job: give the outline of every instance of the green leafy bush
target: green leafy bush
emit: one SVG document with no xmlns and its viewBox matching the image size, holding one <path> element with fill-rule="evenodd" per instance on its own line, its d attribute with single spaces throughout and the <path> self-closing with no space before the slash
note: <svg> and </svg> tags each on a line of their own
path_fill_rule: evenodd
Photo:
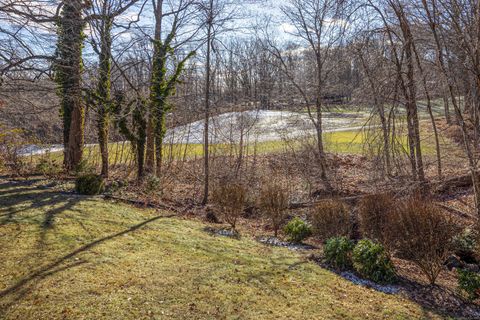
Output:
<svg viewBox="0 0 480 320">
<path fill-rule="evenodd" d="M 287 236 L 289 241 L 296 243 L 300 243 L 311 235 L 312 233 L 311 227 L 306 222 L 301 219 L 297 217 L 295 217 L 285 226 L 284 231 Z"/>
<path fill-rule="evenodd" d="M 95 169 L 86 159 L 82 159 L 77 165 L 75 168 L 74 172 L 77 177 L 91 175 L 95 173 Z"/>
<path fill-rule="evenodd" d="M 76 191 L 81 194 L 88 195 L 97 195 L 103 192 L 105 186 L 103 178 L 101 176 L 94 174 L 88 174 L 80 176 L 76 179 Z"/>
<path fill-rule="evenodd" d="M 325 243 L 324 248 L 324 252 L 325 260 L 332 266 L 338 269 L 346 269 L 352 266 L 352 251 L 354 247 L 354 243 L 349 239 L 345 237 L 335 237 L 328 239 Z"/>
<path fill-rule="evenodd" d="M 453 252 L 460 257 L 465 261 L 469 263 L 475 263 L 478 255 L 477 250 L 478 252 L 478 231 L 468 228 L 462 232 L 454 237 L 452 241 Z"/>
<path fill-rule="evenodd" d="M 154 175 L 148 175 L 146 178 L 144 187 L 147 194 L 153 194 L 159 191 L 160 190 L 162 185 L 161 180 L 160 178 Z"/>
<path fill-rule="evenodd" d="M 365 239 L 358 242 L 353 251 L 352 259 L 355 270 L 364 277 L 373 281 L 380 283 L 389 283 L 393 281 L 395 277 L 395 269 L 384 247 L 380 244 L 367 239 Z"/>
<path fill-rule="evenodd" d="M 466 270 L 458 269 L 458 284 L 461 290 L 465 291 L 468 295 L 469 299 L 474 300 L 480 297 L 480 275 L 474 272 Z"/>
</svg>

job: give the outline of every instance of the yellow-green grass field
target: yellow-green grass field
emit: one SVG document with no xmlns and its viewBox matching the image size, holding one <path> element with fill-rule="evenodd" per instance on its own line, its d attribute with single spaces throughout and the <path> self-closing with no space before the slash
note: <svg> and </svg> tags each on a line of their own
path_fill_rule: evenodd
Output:
<svg viewBox="0 0 480 320">
<path fill-rule="evenodd" d="M 203 231 L 205 225 L 199 222 L 181 219 L 168 212 L 142 209 L 107 201 L 102 198 L 81 196 L 66 192 L 57 192 L 40 180 L 15 183 L 0 180 L 0 319 L 274 319 L 438 319 L 442 317 L 398 295 L 388 295 L 355 285 L 303 258 L 301 254 L 284 249 L 264 246 L 245 235 L 239 240 L 213 236 Z"/>
<path fill-rule="evenodd" d="M 374 145 L 370 144 L 372 131 L 367 134 L 364 130 L 356 130 L 323 133 L 325 151 L 330 153 L 347 154 L 358 154 L 369 153 L 377 148 L 381 147 L 382 142 L 377 128 L 376 129 L 378 137 Z M 283 140 L 259 142 L 246 145 L 243 148 L 244 155 L 281 153 L 287 150 L 298 149 L 308 143 L 315 147 L 315 141 L 312 140 L 308 139 L 296 139 L 288 141 Z M 163 156 L 165 160 L 189 160 L 203 157 L 203 144 L 165 144 L 163 151 Z M 109 158 L 110 164 L 118 164 L 131 163 L 134 157 L 129 143 L 109 143 Z M 436 152 L 434 137 L 428 121 L 422 121 L 422 151 L 425 156 L 434 156 Z M 238 155 L 240 149 L 238 145 L 232 144 L 214 144 L 210 146 L 210 154 L 214 156 Z M 86 147 L 84 151 L 84 158 L 91 164 L 100 165 L 100 151 L 98 145 Z M 458 149 L 448 138 L 440 134 L 440 142 L 442 150 L 449 153 L 454 149 Z M 406 153 L 408 149 L 408 142 L 405 132 L 397 138 L 397 146 L 403 149 Z M 47 156 L 60 164 L 63 160 L 63 152 L 53 152 Z M 38 155 L 30 157 L 30 161 L 35 163 L 45 155 Z"/>
</svg>

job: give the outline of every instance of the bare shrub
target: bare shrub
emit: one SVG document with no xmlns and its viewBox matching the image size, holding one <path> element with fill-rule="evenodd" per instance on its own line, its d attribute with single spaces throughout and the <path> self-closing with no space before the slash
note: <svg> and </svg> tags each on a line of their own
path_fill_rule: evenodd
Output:
<svg viewBox="0 0 480 320">
<path fill-rule="evenodd" d="M 378 241 L 385 244 L 385 242 L 388 230 L 389 215 L 395 207 L 395 202 L 393 196 L 390 194 L 375 194 L 364 197 L 359 203 L 358 208 L 359 225 L 361 233 L 363 237 Z"/>
<path fill-rule="evenodd" d="M 416 198 L 407 198 L 402 201 L 397 203 L 397 208 L 393 211 L 389 224 L 390 226 L 388 234 L 389 235 L 388 244 L 399 258 L 409 260 L 416 264 L 426 276 L 430 284 L 435 284 L 436 279 L 443 269 L 446 258 L 451 254 L 452 250 L 451 243 L 453 238 L 459 231 L 452 218 L 447 215 L 432 202 L 424 199 Z"/>
<path fill-rule="evenodd" d="M 24 157 L 19 154 L 22 148 L 26 147 L 26 140 L 21 129 L 8 129 L 0 125 L 0 172 L 2 169 L 12 174 L 19 176 L 23 175 L 27 169 L 27 165 Z"/>
<path fill-rule="evenodd" d="M 282 223 L 286 217 L 286 213 L 288 212 L 289 202 L 289 191 L 285 184 L 276 179 L 263 183 L 258 200 L 258 205 L 262 212 L 267 218 L 271 220 L 272 225 L 274 232 L 275 238 L 277 235 Z"/>
<path fill-rule="evenodd" d="M 324 240 L 329 238 L 343 236 L 348 237 L 351 235 L 352 227 L 349 209 L 346 204 L 339 200 L 332 199 L 332 200 L 321 201 L 312 209 L 311 218 L 314 236 Z"/>
<path fill-rule="evenodd" d="M 212 194 L 212 199 L 215 204 L 219 210 L 225 221 L 235 230 L 237 220 L 241 216 L 245 206 L 246 198 L 247 194 L 247 190 L 243 184 L 236 182 L 221 182 L 214 186 Z"/>
<path fill-rule="evenodd" d="M 454 142 L 459 143 L 463 143 L 463 133 L 461 127 L 457 125 L 451 125 L 445 130 L 445 134 L 453 140 Z"/>
</svg>

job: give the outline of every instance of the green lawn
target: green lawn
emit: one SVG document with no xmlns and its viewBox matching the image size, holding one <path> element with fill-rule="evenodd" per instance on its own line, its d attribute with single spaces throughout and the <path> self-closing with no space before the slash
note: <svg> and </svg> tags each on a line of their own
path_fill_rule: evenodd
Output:
<svg viewBox="0 0 480 320">
<path fill-rule="evenodd" d="M 285 249 L 266 247 L 245 236 L 240 240 L 212 236 L 203 231 L 205 224 L 173 217 L 171 213 L 136 208 L 103 200 L 54 191 L 49 187 L 42 187 L 43 181 L 12 184 L 0 180 L 0 310 L 0 319 L 275 319 L 435 319 L 440 317 L 399 296 L 387 295 L 354 285 Z"/>
</svg>

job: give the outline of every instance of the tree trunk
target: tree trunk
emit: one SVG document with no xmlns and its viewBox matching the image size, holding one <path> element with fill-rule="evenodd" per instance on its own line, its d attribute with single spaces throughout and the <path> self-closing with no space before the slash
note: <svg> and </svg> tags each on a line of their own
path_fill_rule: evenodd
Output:
<svg viewBox="0 0 480 320">
<path fill-rule="evenodd" d="M 155 174 L 155 142 L 154 121 L 155 123 L 153 112 L 154 111 L 150 110 L 147 115 L 146 140 L 146 150 L 145 167 L 145 171 L 149 174 Z"/>
<path fill-rule="evenodd" d="M 63 134 L 64 140 L 64 167 L 68 172 L 76 168 L 82 159 L 83 148 L 84 144 L 84 117 L 85 109 L 82 100 L 81 87 L 82 54 L 84 22 L 82 17 L 83 1 L 77 0 L 64 1 L 64 3 L 58 25 L 58 39 L 57 48 L 58 58 L 55 65 L 56 77 L 56 81 L 59 87 L 58 91 L 61 101 L 61 106 L 64 130 Z"/>
<path fill-rule="evenodd" d="M 207 42 L 206 72 L 205 87 L 205 112 L 204 135 L 204 188 L 202 204 L 205 205 L 208 203 L 209 195 L 209 174 L 210 176 L 209 167 L 209 128 L 210 106 L 210 100 L 211 66 L 211 50 L 212 42 L 213 12 L 213 0 L 210 0 L 209 15 L 208 19 Z"/>
<path fill-rule="evenodd" d="M 101 43 L 101 47 L 99 63 L 100 67 L 99 72 L 98 96 L 99 100 L 98 121 L 97 123 L 98 129 L 98 139 L 101 155 L 102 168 L 101 173 L 103 177 L 108 178 L 109 174 L 109 153 L 108 148 L 111 105 L 111 44 L 112 46 L 111 33 L 112 21 L 108 16 L 104 16 L 102 22 L 100 38 Z"/>
</svg>

